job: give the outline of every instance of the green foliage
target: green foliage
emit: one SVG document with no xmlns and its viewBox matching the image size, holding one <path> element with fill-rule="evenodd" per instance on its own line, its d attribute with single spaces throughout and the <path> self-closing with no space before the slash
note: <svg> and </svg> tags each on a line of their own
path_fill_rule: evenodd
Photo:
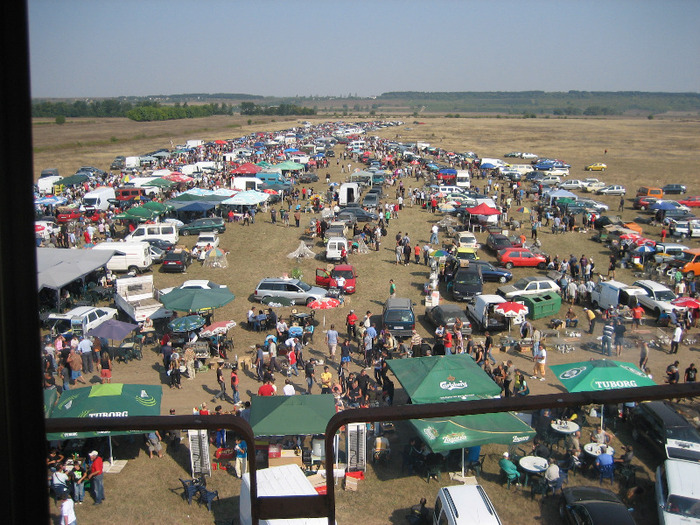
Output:
<svg viewBox="0 0 700 525">
<path fill-rule="evenodd" d="M 66 117 L 63 115 L 57 115 L 55 119 L 56 124 L 61 125 L 65 124 L 66 120 Z"/>
<path fill-rule="evenodd" d="M 653 114 L 649 114 L 647 118 L 650 120 L 653 120 L 654 119 L 654 115 Z"/>
<path fill-rule="evenodd" d="M 250 102 L 242 102 L 240 105 L 240 109 L 241 115 L 273 115 L 277 116 L 298 115 L 316 115 L 316 110 L 312 108 L 303 107 L 288 103 L 282 103 L 276 106 L 266 106 L 260 105 Z"/>
<path fill-rule="evenodd" d="M 301 269 L 302 268 L 296 267 L 294 268 L 293 268 L 290 274 L 291 278 L 296 279 L 300 279 L 303 277 L 303 273 Z"/>
</svg>

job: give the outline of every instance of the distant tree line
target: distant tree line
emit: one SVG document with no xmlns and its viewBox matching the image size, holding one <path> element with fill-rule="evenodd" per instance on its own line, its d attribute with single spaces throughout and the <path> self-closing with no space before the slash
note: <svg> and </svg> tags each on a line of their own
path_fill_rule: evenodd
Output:
<svg viewBox="0 0 700 525">
<path fill-rule="evenodd" d="M 270 106 L 258 105 L 251 102 L 242 102 L 240 105 L 240 111 L 241 115 L 273 115 L 277 116 L 300 115 L 315 115 L 317 111 L 313 108 L 304 107 L 286 103 Z"/>
<path fill-rule="evenodd" d="M 52 102 L 46 101 L 36 102 L 32 104 L 32 117 L 46 117 L 53 118 L 58 116 L 69 117 L 125 117 L 127 112 L 133 108 L 133 104 L 115 99 L 105 99 L 88 102 L 80 100 L 71 103 L 67 102 Z"/>
<path fill-rule="evenodd" d="M 156 102 L 144 102 L 130 110 L 124 115 L 130 119 L 138 122 L 149 121 L 156 121 L 171 120 L 206 117 L 214 115 L 229 115 L 233 114 L 234 106 L 225 104 L 208 104 L 200 105 L 176 104 L 172 106 L 161 105 Z"/>
<path fill-rule="evenodd" d="M 45 101 L 34 103 L 32 107 L 32 117 L 125 117 L 135 121 L 154 121 L 204 117 L 215 115 L 230 115 L 234 113 L 235 105 L 224 103 L 220 104 L 216 103 L 197 105 L 182 104 L 178 103 L 166 106 L 154 101 L 142 101 L 135 104 L 114 99 L 105 99 L 88 102 L 84 101 L 66 102 L 49 102 Z"/>
</svg>

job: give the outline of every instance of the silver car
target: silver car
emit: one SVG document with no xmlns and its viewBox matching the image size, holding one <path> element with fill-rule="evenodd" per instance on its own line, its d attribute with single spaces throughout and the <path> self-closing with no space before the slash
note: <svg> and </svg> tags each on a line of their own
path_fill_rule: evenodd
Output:
<svg viewBox="0 0 700 525">
<path fill-rule="evenodd" d="M 264 278 L 258 284 L 255 289 L 254 295 L 255 299 L 262 302 L 264 298 L 279 297 L 288 299 L 292 301 L 296 304 L 307 304 L 313 301 L 327 296 L 327 291 L 319 287 L 312 286 L 298 279 L 268 278 Z"/>
</svg>

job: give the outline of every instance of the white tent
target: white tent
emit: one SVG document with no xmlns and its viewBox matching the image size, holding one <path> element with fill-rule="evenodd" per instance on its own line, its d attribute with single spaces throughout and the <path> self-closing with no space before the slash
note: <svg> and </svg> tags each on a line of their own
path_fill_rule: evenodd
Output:
<svg viewBox="0 0 700 525">
<path fill-rule="evenodd" d="M 239 193 L 228 199 L 224 200 L 221 204 L 228 205 L 255 205 L 268 201 L 269 195 L 265 193 L 253 190 L 247 190 Z"/>
<path fill-rule="evenodd" d="M 300 241 L 298 248 L 294 251 L 288 254 L 287 257 L 291 259 L 295 258 L 298 259 L 307 257 L 310 258 L 314 258 L 315 254 L 312 250 L 308 248 L 304 241 Z"/>
</svg>

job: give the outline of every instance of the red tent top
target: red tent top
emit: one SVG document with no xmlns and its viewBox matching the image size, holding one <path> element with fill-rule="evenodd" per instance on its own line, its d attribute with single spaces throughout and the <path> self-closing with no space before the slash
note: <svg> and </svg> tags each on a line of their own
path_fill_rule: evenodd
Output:
<svg viewBox="0 0 700 525">
<path fill-rule="evenodd" d="M 219 145 L 223 145 L 227 144 L 227 142 L 223 140 L 219 139 L 218 139 L 214 141 L 214 143 Z"/>
<path fill-rule="evenodd" d="M 261 171 L 262 171 L 262 167 L 256 165 L 251 163 L 245 163 L 231 171 L 234 174 L 256 174 Z"/>
<path fill-rule="evenodd" d="M 466 211 L 473 215 L 497 215 L 501 213 L 500 211 L 494 208 L 490 207 L 484 203 L 482 203 L 477 206 L 472 208 L 467 208 Z"/>
</svg>

